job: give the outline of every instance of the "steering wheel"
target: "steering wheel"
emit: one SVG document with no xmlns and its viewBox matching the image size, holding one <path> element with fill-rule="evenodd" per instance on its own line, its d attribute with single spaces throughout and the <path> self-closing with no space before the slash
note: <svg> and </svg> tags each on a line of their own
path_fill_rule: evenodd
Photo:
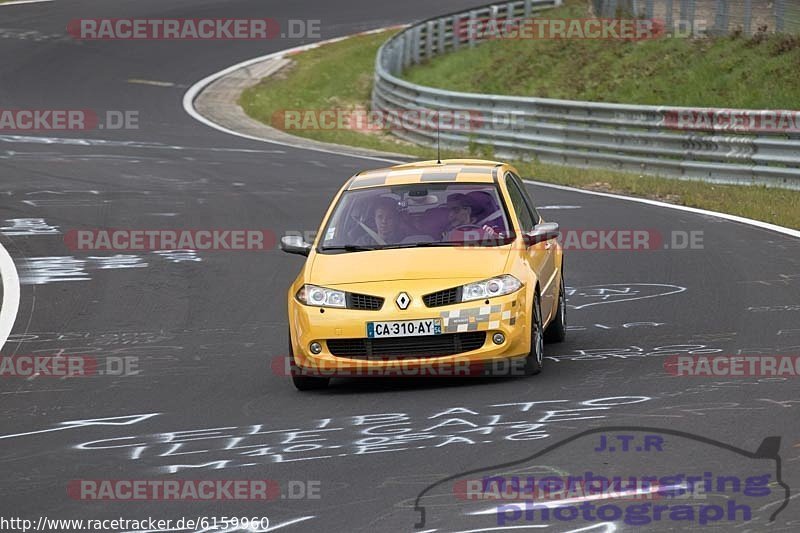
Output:
<svg viewBox="0 0 800 533">
<path fill-rule="evenodd" d="M 483 230 L 483 227 L 476 224 L 463 224 L 455 227 L 448 231 L 466 231 L 464 230 L 474 229 Z"/>
</svg>

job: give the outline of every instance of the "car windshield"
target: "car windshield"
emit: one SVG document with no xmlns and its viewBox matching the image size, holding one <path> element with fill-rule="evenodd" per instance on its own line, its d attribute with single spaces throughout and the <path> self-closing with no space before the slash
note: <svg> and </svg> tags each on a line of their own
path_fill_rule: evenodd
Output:
<svg viewBox="0 0 800 533">
<path fill-rule="evenodd" d="M 514 237 L 508 217 L 495 185 L 484 183 L 417 183 L 413 184 L 370 188 L 344 192 L 330 218 L 321 241 L 321 250 L 355 251 L 392 248 L 431 246 L 454 246 L 466 244 L 473 246 L 495 246 L 509 243 Z"/>
</svg>

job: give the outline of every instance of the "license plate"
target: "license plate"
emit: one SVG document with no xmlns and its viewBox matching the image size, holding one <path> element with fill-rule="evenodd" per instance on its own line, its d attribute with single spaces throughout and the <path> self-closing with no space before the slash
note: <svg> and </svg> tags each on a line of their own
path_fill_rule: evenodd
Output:
<svg viewBox="0 0 800 533">
<path fill-rule="evenodd" d="M 425 319 L 421 320 L 398 321 L 382 322 L 367 322 L 367 338 L 400 337 L 434 335 L 441 334 L 441 319 Z"/>
</svg>

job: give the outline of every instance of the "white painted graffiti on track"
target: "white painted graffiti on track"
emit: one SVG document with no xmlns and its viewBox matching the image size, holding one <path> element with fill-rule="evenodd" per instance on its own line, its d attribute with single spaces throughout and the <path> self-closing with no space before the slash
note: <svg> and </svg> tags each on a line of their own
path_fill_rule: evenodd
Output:
<svg viewBox="0 0 800 533">
<path fill-rule="evenodd" d="M 579 400 L 561 399 L 500 403 L 479 407 L 450 407 L 415 415 L 404 412 L 385 412 L 317 419 L 290 427 L 273 427 L 260 423 L 247 425 L 174 430 L 152 434 L 130 434 L 90 440 L 76 445 L 76 449 L 96 453 L 115 453 L 165 473 L 175 473 L 189 469 L 213 469 L 240 468 L 268 464 L 381 454 L 455 446 L 497 443 L 525 442 L 549 438 L 551 428 L 560 423 L 571 423 L 576 421 L 606 419 L 628 406 L 650 401 L 649 396 L 619 396 Z"/>
<path fill-rule="evenodd" d="M 6 226 L 0 227 L 0 233 L 7 236 L 23 236 L 46 235 L 60 234 L 58 227 L 47 224 L 43 218 L 15 218 L 15 219 L 5 219 Z"/>
<path fill-rule="evenodd" d="M 141 256 L 129 254 L 117 254 L 110 256 L 89 256 L 84 259 L 77 258 L 73 256 L 52 256 L 27 258 L 19 266 L 19 273 L 20 283 L 24 285 L 41 285 L 56 282 L 79 281 L 88 281 L 92 280 L 89 270 L 112 270 L 145 268 L 150 265 Z M 182 250 L 180 251 L 158 251 L 153 253 L 170 263 L 197 262 L 203 261 L 193 250 Z"/>
<path fill-rule="evenodd" d="M 602 348 L 580 349 L 568 354 L 545 356 L 545 359 L 557 362 L 566 361 L 588 361 L 612 359 L 621 359 L 655 357 L 664 357 L 672 355 L 688 354 L 695 355 L 723 352 L 723 349 L 710 348 L 702 344 L 674 344 L 645 349 L 639 346 L 629 346 L 625 348 Z"/>
<path fill-rule="evenodd" d="M 20 282 L 24 285 L 40 285 L 54 282 L 77 281 L 87 281 L 92 280 L 87 270 L 92 269 L 102 270 L 136 268 L 143 268 L 149 265 L 138 256 L 134 255 L 117 255 L 108 257 L 94 256 L 85 259 L 80 259 L 70 256 L 53 256 L 28 258 L 20 267 Z"/>
<path fill-rule="evenodd" d="M 570 307 L 577 310 L 596 305 L 640 300 L 676 294 L 686 291 L 685 287 L 670 284 L 648 283 L 628 283 L 626 284 L 616 284 L 594 285 L 582 287 L 566 287 L 566 293 Z"/>
<path fill-rule="evenodd" d="M 153 253 L 162 257 L 171 263 L 194 262 L 202 262 L 202 259 L 197 254 L 196 250 L 159 250 L 153 252 Z"/>
<path fill-rule="evenodd" d="M 761 306 L 753 306 L 746 308 L 750 312 L 775 312 L 796 311 L 800 311 L 800 304 L 791 304 L 787 305 L 783 305 Z"/>
<path fill-rule="evenodd" d="M 641 322 L 632 322 L 620 324 L 609 325 L 600 323 L 596 323 L 590 326 L 572 325 L 567 326 L 567 331 L 585 331 L 591 329 L 609 330 L 620 329 L 629 329 L 642 327 L 653 328 L 665 325 L 666 323 L 643 321 Z"/>
</svg>

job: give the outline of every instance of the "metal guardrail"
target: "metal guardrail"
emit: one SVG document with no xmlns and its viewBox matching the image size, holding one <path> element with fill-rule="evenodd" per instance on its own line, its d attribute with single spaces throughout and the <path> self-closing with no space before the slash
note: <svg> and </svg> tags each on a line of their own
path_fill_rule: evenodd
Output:
<svg viewBox="0 0 800 533">
<path fill-rule="evenodd" d="M 760 32 L 775 32 L 800 33 L 800 4 L 795 0 L 592 0 L 593 12 L 597 17 L 638 16 L 666 21 L 666 27 L 672 27 L 680 21 L 681 26 L 693 26 L 700 32 L 718 35 L 741 32 L 745 35 L 750 35 Z"/>
<path fill-rule="evenodd" d="M 477 45 L 480 32 L 463 31 L 470 21 L 527 18 L 540 11 L 561 5 L 561 0 L 518 0 L 431 19 L 412 25 L 383 44 L 377 55 L 371 107 L 386 117 L 394 134 L 413 143 L 436 147 L 437 130 L 429 127 L 409 128 L 400 117 L 414 112 L 455 113 L 465 111 L 482 119 L 468 128 L 440 128 L 442 147 L 463 148 L 481 146 L 490 149 L 496 157 L 535 157 L 547 163 L 600 167 L 673 177 L 722 183 L 753 184 L 800 189 L 800 112 L 794 112 L 794 127 L 787 127 L 787 114 L 778 115 L 779 124 L 770 123 L 771 111 L 702 109 L 681 107 L 630 105 L 458 92 L 426 87 L 400 79 L 404 68 L 443 53 Z M 698 130 L 698 117 L 705 117 L 711 125 Z M 748 123 L 773 126 L 756 130 L 743 125 Z"/>
</svg>

